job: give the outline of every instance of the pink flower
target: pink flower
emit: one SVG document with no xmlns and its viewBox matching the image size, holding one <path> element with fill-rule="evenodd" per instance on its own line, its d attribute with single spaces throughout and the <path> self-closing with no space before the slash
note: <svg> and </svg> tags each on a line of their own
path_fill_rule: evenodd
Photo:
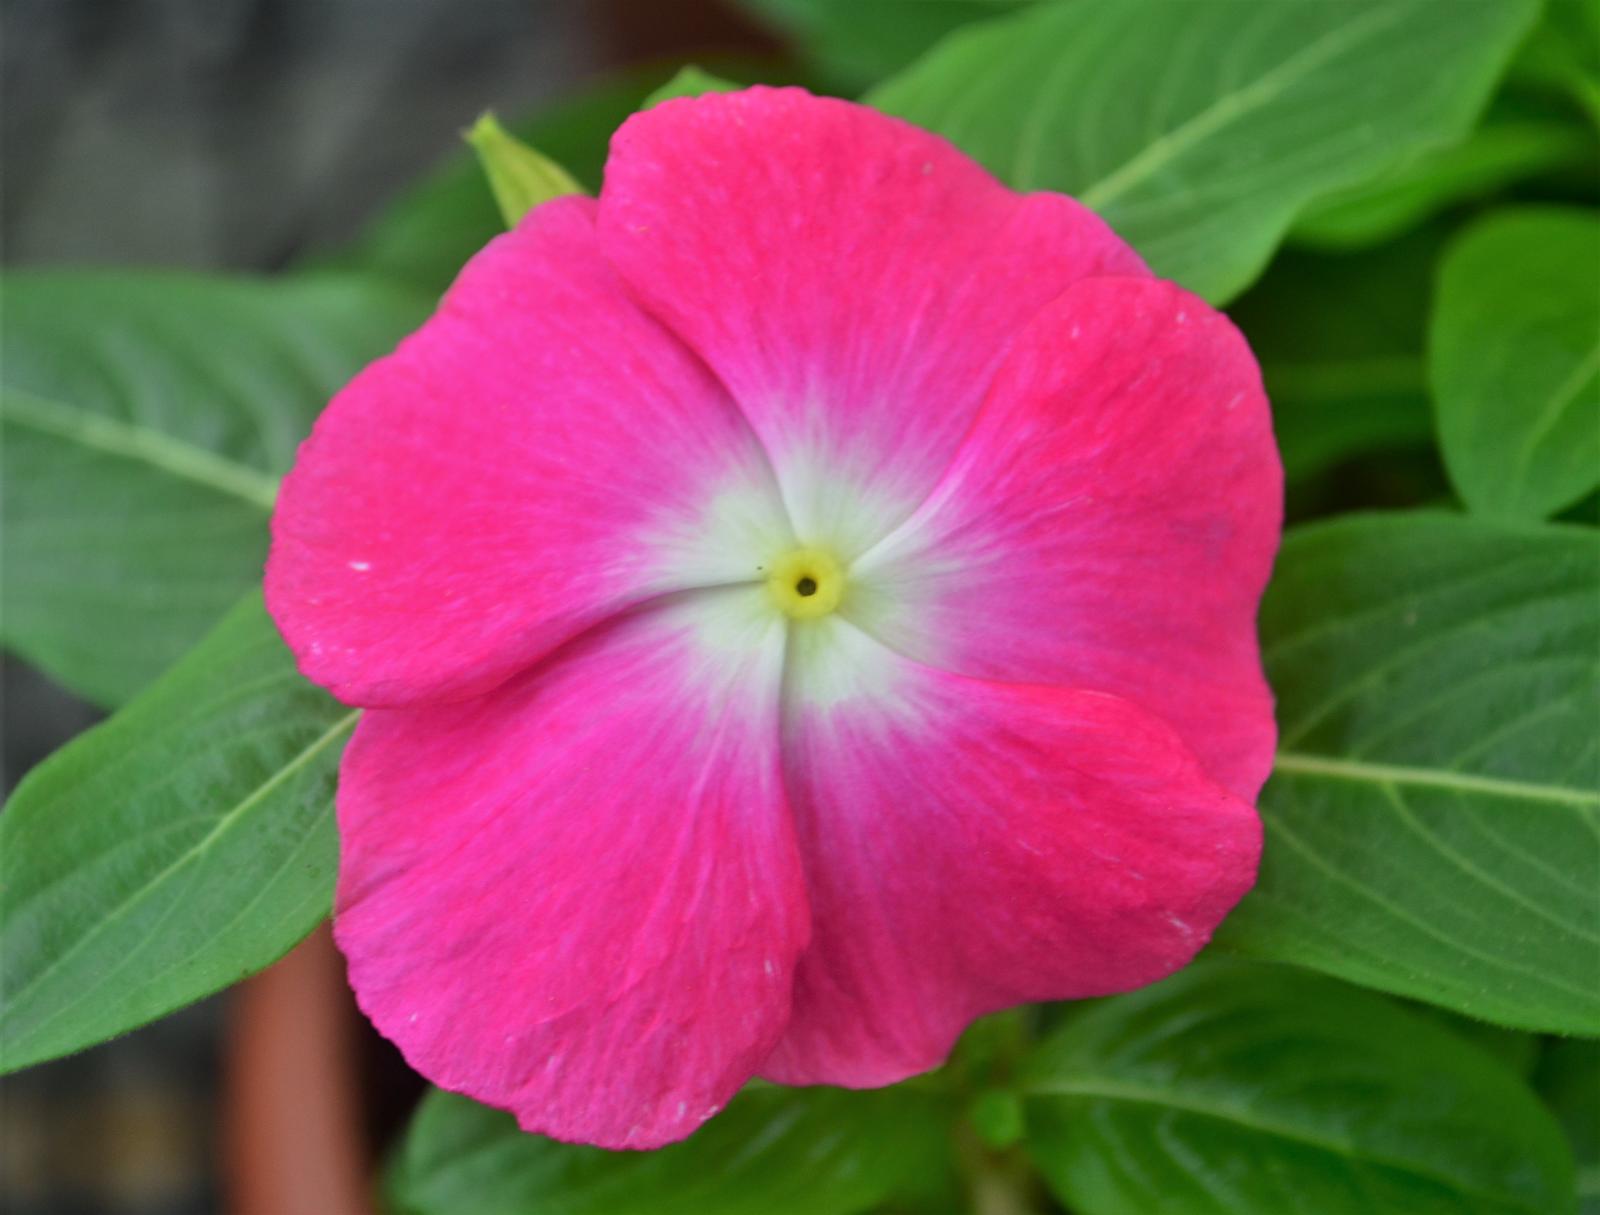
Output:
<svg viewBox="0 0 1600 1215">
<path fill-rule="evenodd" d="M 1261 837 L 1252 801 L 1269 767 L 1275 733 L 1253 623 L 1280 529 L 1280 471 L 1256 364 L 1235 328 L 1194 296 L 1154 278 L 1102 222 L 1066 196 L 1013 194 L 940 139 L 857 105 L 762 88 L 665 104 L 629 120 L 615 136 L 601 198 L 551 201 L 475 257 L 423 330 L 357 377 L 325 412 L 282 490 L 267 581 L 270 608 L 308 676 L 366 712 L 343 762 L 336 930 L 361 1007 L 421 1072 L 442 1086 L 514 1111 L 526 1129 L 612 1147 L 649 1147 L 686 1136 L 755 1074 L 788 1084 L 882 1085 L 937 1065 L 973 1017 L 1020 1002 L 1099 995 L 1144 985 L 1185 964 L 1253 881 Z"/>
</svg>

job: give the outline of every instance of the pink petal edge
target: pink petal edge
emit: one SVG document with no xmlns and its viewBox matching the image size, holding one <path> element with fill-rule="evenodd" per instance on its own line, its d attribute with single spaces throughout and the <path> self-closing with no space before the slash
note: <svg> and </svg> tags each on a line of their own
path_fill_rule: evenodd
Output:
<svg viewBox="0 0 1600 1215">
<path fill-rule="evenodd" d="M 808 938 L 808 911 L 779 769 L 777 707 L 783 637 L 745 613 L 710 620 L 710 634 L 679 606 L 651 609 L 594 632 L 536 669 L 469 703 L 366 713 L 346 754 L 338 798 L 342 852 L 335 929 L 362 1010 L 418 1071 L 443 1087 L 513 1111 L 524 1129 L 612 1148 L 650 1148 L 685 1136 L 725 1103 L 768 1055 L 788 1019 L 794 961 Z M 714 644 L 719 629 L 744 644 L 742 654 Z"/>
<path fill-rule="evenodd" d="M 1281 475 L 1254 358 L 1225 317 L 1148 271 L 1102 222 L 1069 198 L 1014 194 L 941 139 L 851 103 L 760 88 L 669 103 L 630 119 L 616 135 L 602 199 L 551 202 L 473 260 L 429 324 L 336 397 L 282 488 L 267 579 L 268 604 L 307 675 L 367 712 L 345 757 L 338 803 L 343 849 L 335 930 L 363 1010 L 430 1080 L 514 1112 L 525 1129 L 610 1147 L 653 1147 L 689 1134 L 757 1070 L 783 1083 L 885 1084 L 937 1065 L 972 1018 L 1017 1003 L 1105 994 L 1146 984 L 1185 964 L 1254 881 L 1261 827 L 1251 808 L 1276 742 L 1254 621 L 1281 527 Z M 857 562 L 842 617 L 796 626 L 787 643 L 803 658 L 784 676 L 784 628 L 757 586 L 676 596 L 668 592 L 750 578 L 771 540 L 828 543 Z"/>
<path fill-rule="evenodd" d="M 811 543 L 830 543 L 847 558 L 905 517 L 940 477 L 1011 342 L 1033 315 L 1070 283 L 1089 275 L 1146 273 L 1140 260 L 1098 217 L 1064 195 L 1017 195 L 942 138 L 861 105 L 813 96 L 799 88 L 759 88 L 671 101 L 629 118 L 613 138 L 597 220 L 603 250 L 641 300 L 705 360 L 739 403 L 770 454 L 797 532 Z"/>
<path fill-rule="evenodd" d="M 950 471 L 913 519 L 861 561 L 847 615 L 894 647 L 932 665 L 978 677 L 1097 689 L 1131 701 L 1171 723 L 1215 778 L 1243 797 L 1253 800 L 1269 772 L 1276 741 L 1272 699 L 1260 662 L 1256 615 L 1282 530 L 1282 475 L 1258 368 L 1243 338 L 1226 318 L 1171 282 L 1106 277 L 1075 283 L 1037 317 L 1017 341 Z"/>
<path fill-rule="evenodd" d="M 748 576 L 752 557 L 727 536 L 785 534 L 781 503 L 755 438 L 724 391 L 691 354 L 633 303 L 596 248 L 593 200 L 568 198 L 547 203 L 473 259 L 430 320 L 394 354 L 371 365 L 334 399 L 303 448 L 279 495 L 266 578 L 267 605 L 307 676 L 353 705 L 391 706 L 466 698 L 491 688 L 578 632 L 654 594 Z"/>
<path fill-rule="evenodd" d="M 1103 693 L 970 679 L 920 666 L 841 624 L 837 660 L 852 665 L 820 682 L 795 679 L 797 710 L 787 725 L 785 765 L 810 897 L 814 937 L 796 972 L 793 1013 L 785 1036 L 761 1070 L 766 1077 L 788 1084 L 883 1085 L 936 1066 L 974 1017 L 1021 1003 L 1105 995 L 1151 983 L 1188 963 L 1254 880 L 1261 842 L 1260 822 L 1252 807 L 1210 780 L 1172 728 L 1127 701 Z M 820 686 L 856 679 L 867 681 L 842 699 L 806 704 Z"/>
</svg>

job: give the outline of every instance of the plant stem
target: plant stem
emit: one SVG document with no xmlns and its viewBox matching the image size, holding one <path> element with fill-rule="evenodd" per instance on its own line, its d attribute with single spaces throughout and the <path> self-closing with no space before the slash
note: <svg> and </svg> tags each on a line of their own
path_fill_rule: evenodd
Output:
<svg viewBox="0 0 1600 1215">
<path fill-rule="evenodd" d="M 1034 1188 L 1032 1174 L 1014 1153 L 998 1153 L 987 1147 L 964 1120 L 958 1123 L 954 1134 L 957 1158 L 967 1189 L 972 1215 L 1036 1215 L 1041 1209 L 1034 1200 Z"/>
</svg>

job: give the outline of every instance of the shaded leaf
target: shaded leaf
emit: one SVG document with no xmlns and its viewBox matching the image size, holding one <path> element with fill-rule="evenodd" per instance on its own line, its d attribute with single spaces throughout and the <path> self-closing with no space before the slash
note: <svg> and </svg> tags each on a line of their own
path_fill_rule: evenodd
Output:
<svg viewBox="0 0 1600 1215">
<path fill-rule="evenodd" d="M 1600 869 L 1600 702 L 1600 533 L 1579 526 L 1511 526 L 1451 515 L 1418 513 L 1351 517 L 1290 532 L 1261 612 L 1265 662 L 1278 699 L 1281 751 L 1261 802 L 1267 843 L 1257 887 L 1220 928 L 1218 941 L 1235 950 L 1312 967 L 1489 1020 L 1528 1029 L 1600 1034 L 1600 906 L 1593 877 Z"/>
<path fill-rule="evenodd" d="M 286 952 L 328 913 L 337 860 L 333 797 L 337 761 L 357 715 L 301 679 L 259 599 L 252 592 L 190 654 L 123 710 L 52 755 L 23 780 L 0 817 L 0 1071 L 75 1051 L 138 1026 L 260 970 Z"/>
<path fill-rule="evenodd" d="M 0 602 L 5 643 L 77 692 L 105 706 L 123 702 L 190 647 L 261 574 L 277 477 L 291 465 L 296 446 L 335 390 L 424 318 L 426 301 L 409 291 L 361 277 L 329 276 L 274 281 L 143 272 L 17 271 L 7 275 L 0 378 L 5 576 Z"/>
<path fill-rule="evenodd" d="M 1559 1215 L 1573 1209 L 1572 1163 L 1555 1122 L 1511 1072 L 1458 1037 L 1374 995 L 1295 969 L 1215 962 L 1199 964 L 1156 986 L 1103 1002 L 1044 1041 L 1022 1076 L 1031 1152 L 1060 1198 L 1083 1215 L 1260 1215 L 1404 1212 L 1408 1215 Z"/>
<path fill-rule="evenodd" d="M 947 135 L 1018 189 L 1054 189 L 1074 195 L 1101 215 L 1145 256 L 1155 270 L 1216 302 L 1230 298 L 1256 277 L 1300 209 L 1320 196 L 1364 183 L 1468 132 L 1538 5 L 1524 0 L 1463 4 L 1455 0 L 1353 0 L 1332 4 L 1245 0 L 1131 0 L 1116 4 L 1046 4 L 951 35 L 915 65 L 867 95 L 870 103 Z M 1428 71 L 1416 71 L 1419 48 L 1426 48 Z"/>
<path fill-rule="evenodd" d="M 1286 477 L 1291 484 L 1302 482 L 1351 458 L 1377 451 L 1431 446 L 1433 429 L 1426 388 L 1425 321 L 1441 234 L 1428 230 L 1365 254 L 1332 256 L 1289 249 L 1277 258 L 1262 280 L 1228 310 L 1242 328 L 1261 364 Z"/>
<path fill-rule="evenodd" d="M 1510 76 L 1514 85 L 1565 96 L 1585 115 L 1596 130 L 1600 132 L 1600 0 L 1546 0 L 1543 17 L 1513 63 Z"/>
<path fill-rule="evenodd" d="M 1527 1079 L 1532 1075 L 1540 1054 L 1542 1038 L 1532 1032 L 1510 1029 L 1477 1019 L 1456 1014 L 1436 1005 L 1409 1001 L 1407 1007 L 1412 1013 L 1447 1029 L 1496 1059 L 1520 1078 Z"/>
<path fill-rule="evenodd" d="M 1444 207 L 1476 199 L 1519 181 L 1547 173 L 1596 165 L 1600 152 L 1593 132 L 1576 122 L 1507 118 L 1487 123 L 1461 143 L 1426 154 L 1362 186 L 1330 195 L 1311 207 L 1296 223 L 1293 236 L 1305 244 L 1329 248 L 1355 247 L 1380 242 L 1409 229 Z"/>
<path fill-rule="evenodd" d="M 1576 502 L 1600 484 L 1600 213 L 1541 208 L 1498 212 L 1470 228 L 1450 248 L 1441 267 L 1430 337 L 1430 366 L 1442 453 L 1453 483 L 1469 507 L 1488 516 L 1540 519 Z"/>
<path fill-rule="evenodd" d="M 387 1179 L 391 1205 L 411 1215 L 502 1215 L 535 1211 L 545 1215 L 832 1215 L 866 1210 L 906 1185 L 925 1186 L 928 1173 L 941 1174 L 949 1114 L 930 1095 L 904 1089 L 857 1092 L 824 1088 L 792 1089 L 756 1085 L 740 1093 L 724 1111 L 683 1142 L 652 1152 L 613 1152 L 522 1133 L 510 1115 L 440 1091 L 430 1092 L 416 1115 Z"/>
<path fill-rule="evenodd" d="M 1012 11 L 1031 0 L 738 0 L 742 7 L 796 44 L 802 56 L 846 92 L 855 92 L 907 66 L 944 36 L 965 25 Z"/>
<path fill-rule="evenodd" d="M 1581 1215 L 1600 1215 L 1600 1041 L 1565 1040 L 1551 1042 L 1540 1059 L 1535 1079 L 1538 1090 L 1559 1120 L 1573 1148 L 1578 1168 L 1578 1190 Z"/>
</svg>

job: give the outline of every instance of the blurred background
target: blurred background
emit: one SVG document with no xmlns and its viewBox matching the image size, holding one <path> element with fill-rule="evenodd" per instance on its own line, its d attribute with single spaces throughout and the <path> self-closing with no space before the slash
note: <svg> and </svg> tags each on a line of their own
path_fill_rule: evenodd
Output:
<svg viewBox="0 0 1600 1215">
<path fill-rule="evenodd" d="M 461 131 L 486 107 L 514 117 L 624 69 L 663 80 L 678 63 L 773 57 L 779 43 L 734 6 L 709 0 L 3 0 L 0 19 L 0 255 L 6 265 L 123 264 L 270 272 L 333 251 L 409 183 L 461 151 Z M 303 1050 L 327 1028 L 328 1009 L 304 1004 L 306 990 L 340 991 L 337 961 L 323 939 L 251 986 L 205 1002 L 110 1044 L 0 1080 L 0 1209 L 11 1215 L 148 1215 L 240 1209 L 247 1196 L 223 1181 L 223 1160 L 255 1195 L 285 1179 L 247 1174 L 274 1165 L 240 1158 L 226 1128 L 263 1115 L 236 1108 L 223 1119 L 226 1026 L 269 1018 L 300 1038 L 300 1064 L 260 1051 L 241 1061 L 257 1094 L 291 1086 L 283 1067 L 326 1071 L 345 1064 L 346 1053 Z M 338 1007 L 333 1032 L 350 1035 L 369 1109 L 300 1110 L 308 1149 L 355 1128 L 354 1152 L 371 1154 L 402 1123 L 421 1085 L 356 1016 Z M 8 657 L 1 687 L 6 792 L 38 760 L 99 718 L 98 712 Z"/>
</svg>

